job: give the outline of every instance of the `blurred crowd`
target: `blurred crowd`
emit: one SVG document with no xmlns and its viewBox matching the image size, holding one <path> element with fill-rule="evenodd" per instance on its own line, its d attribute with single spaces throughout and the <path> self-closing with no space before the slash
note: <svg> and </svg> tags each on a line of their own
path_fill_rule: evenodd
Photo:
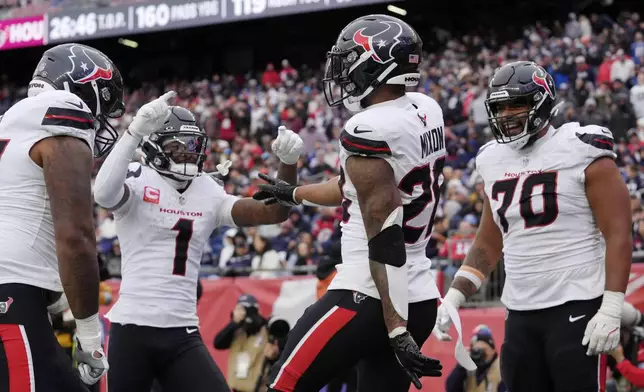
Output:
<svg viewBox="0 0 644 392">
<path fill-rule="evenodd" d="M 484 101 L 488 80 L 499 65 L 512 60 L 533 60 L 545 67 L 556 81 L 560 106 L 553 125 L 557 127 L 569 121 L 606 126 L 614 133 L 619 164 L 632 195 L 634 252 L 644 251 L 644 214 L 641 201 L 644 177 L 644 23 L 636 13 L 623 12 L 615 19 L 602 15 L 570 15 L 566 21 L 526 27 L 522 36 L 508 42 L 499 42 L 494 35 L 466 35 L 445 40 L 443 49 L 425 55 L 421 67 L 421 82 L 417 90 L 431 96 L 438 101 L 444 112 L 448 153 L 439 208 L 427 254 L 440 261 L 434 265 L 454 273 L 467 252 L 480 218 L 482 207 L 483 185 L 476 171 L 474 159 L 479 148 L 491 138 Z M 268 64 L 264 70 L 240 75 L 215 74 L 209 79 L 187 81 L 179 80 L 144 84 L 141 88 L 126 93 L 127 114 L 112 123 L 123 132 L 141 105 L 171 88 L 179 93 L 176 103 L 195 112 L 211 140 L 205 171 L 215 173 L 215 166 L 228 160 L 233 161 L 229 174 L 221 179 L 228 193 L 250 197 L 258 188 L 257 173 L 275 174 L 278 162 L 270 152 L 270 143 L 281 124 L 299 133 L 304 141 L 304 153 L 298 164 L 300 183 L 320 182 L 339 174 L 339 163 L 337 138 L 350 114 L 342 107 L 328 108 L 321 89 L 322 63 L 317 67 L 295 67 L 285 59 L 277 64 Z M 215 230 L 203 255 L 204 271 L 224 276 L 245 275 L 272 277 L 286 273 L 275 268 L 294 267 L 296 274 L 315 269 L 322 258 L 338 260 L 339 223 L 342 213 L 340 208 L 315 208 L 302 206 L 293 210 L 288 220 L 281 224 L 241 230 L 226 228 Z M 97 207 L 99 250 L 109 262 L 111 273 L 118 275 L 120 250 L 110 213 Z M 14 103 L 16 93 L 2 89 L 0 93 L 0 112 Z"/>
</svg>

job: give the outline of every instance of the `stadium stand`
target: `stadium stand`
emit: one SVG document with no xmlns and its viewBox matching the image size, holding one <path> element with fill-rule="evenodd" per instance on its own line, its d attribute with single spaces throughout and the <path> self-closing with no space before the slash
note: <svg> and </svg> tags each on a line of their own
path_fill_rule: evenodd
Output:
<svg viewBox="0 0 644 392">
<path fill-rule="evenodd" d="M 420 91 L 436 99 L 445 113 L 448 156 L 441 191 L 441 203 L 428 253 L 447 285 L 463 259 L 480 219 L 483 189 L 473 161 L 479 148 L 491 138 L 484 101 L 488 79 L 497 66 L 511 60 L 534 60 L 546 68 L 554 77 L 562 104 L 554 126 L 570 121 L 607 126 L 615 134 L 619 166 L 631 193 L 634 261 L 644 261 L 644 211 L 641 204 L 644 191 L 644 22 L 638 13 L 625 11 L 606 13 L 569 14 L 566 18 L 524 25 L 509 37 L 494 30 L 480 30 L 458 35 L 436 28 L 427 40 L 431 49 L 423 58 Z M 257 173 L 273 174 L 278 163 L 270 153 L 270 142 L 281 124 L 299 133 L 304 140 L 306 153 L 298 162 L 300 183 L 320 182 L 339 174 L 337 139 L 349 114 L 342 108 L 327 108 L 320 86 L 322 64 L 317 61 L 290 63 L 289 57 L 279 55 L 251 72 L 211 73 L 206 77 L 147 80 L 137 73 L 138 82 L 126 92 L 127 114 L 112 123 L 120 132 L 124 131 L 140 106 L 167 90 L 174 89 L 179 93 L 177 103 L 195 112 L 211 139 L 206 171 L 214 172 L 217 164 L 232 160 L 230 174 L 221 178 L 228 193 L 247 196 L 257 191 Z M 248 276 L 270 278 L 313 273 L 321 261 L 336 257 L 340 234 L 341 208 L 299 207 L 282 224 L 241 230 L 224 228 L 214 231 L 202 257 L 203 277 Z M 120 273 L 120 250 L 112 216 L 107 211 L 96 207 L 98 250 L 106 261 L 109 274 L 117 278 Z M 107 5 L 91 0 L 42 1 L 16 0 L 0 5 L 0 18 L 17 17 L 65 7 L 94 7 Z M 26 91 L 5 74 L 0 79 L 0 114 L 25 95 Z M 472 299 L 473 304 L 497 303 L 504 282 L 501 267 L 479 296 Z M 263 260 L 278 259 L 281 267 L 276 270 L 261 269 Z"/>
</svg>

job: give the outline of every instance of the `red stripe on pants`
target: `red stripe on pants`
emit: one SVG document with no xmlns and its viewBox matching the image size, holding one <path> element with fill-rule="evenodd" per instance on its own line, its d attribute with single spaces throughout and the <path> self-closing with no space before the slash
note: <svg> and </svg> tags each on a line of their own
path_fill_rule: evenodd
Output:
<svg viewBox="0 0 644 392">
<path fill-rule="evenodd" d="M 30 377 L 30 372 L 28 356 L 22 334 L 19 325 L 0 325 L 0 339 L 3 344 L 8 365 L 9 381 L 9 392 L 31 392 Z"/>
<path fill-rule="evenodd" d="M 316 326 L 304 342 L 302 342 L 288 364 L 286 364 L 273 388 L 279 391 L 286 392 L 292 392 L 300 378 L 313 362 L 318 355 L 335 334 L 341 329 L 357 314 L 354 311 L 338 307 L 333 309 L 326 319 Z"/>
<path fill-rule="evenodd" d="M 606 390 L 607 372 L 608 365 L 607 367 L 607 354 L 603 354 L 599 356 L 599 375 L 598 380 L 599 384 L 598 389 L 599 392 L 605 392 Z"/>
</svg>

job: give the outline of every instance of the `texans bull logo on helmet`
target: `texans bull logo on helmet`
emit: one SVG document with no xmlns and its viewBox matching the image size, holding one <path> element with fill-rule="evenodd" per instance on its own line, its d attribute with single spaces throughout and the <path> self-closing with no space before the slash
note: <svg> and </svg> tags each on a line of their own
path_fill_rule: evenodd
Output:
<svg viewBox="0 0 644 392">
<path fill-rule="evenodd" d="M 71 54 L 69 58 L 73 65 L 72 70 L 68 72 L 71 79 L 76 83 L 82 84 L 91 82 L 99 79 L 110 80 L 112 79 L 112 69 L 109 61 L 97 52 L 90 49 L 90 48 L 75 45 L 70 48 Z"/>
<path fill-rule="evenodd" d="M 383 27 L 380 31 L 375 31 L 371 26 L 359 29 L 353 34 L 353 41 L 364 49 L 366 53 L 369 53 L 372 59 L 378 63 L 385 64 L 394 60 L 392 53 L 393 50 L 399 42 L 398 37 L 402 34 L 403 30 L 402 26 L 396 22 L 384 21 L 380 21 L 378 25 Z"/>
<path fill-rule="evenodd" d="M 554 96 L 553 88 L 551 88 L 550 84 L 546 77 L 546 73 L 541 70 L 537 70 L 539 71 L 535 71 L 532 75 L 532 79 L 534 83 L 543 89 L 545 93 L 549 95 L 552 99 L 555 99 L 555 94 Z"/>
</svg>

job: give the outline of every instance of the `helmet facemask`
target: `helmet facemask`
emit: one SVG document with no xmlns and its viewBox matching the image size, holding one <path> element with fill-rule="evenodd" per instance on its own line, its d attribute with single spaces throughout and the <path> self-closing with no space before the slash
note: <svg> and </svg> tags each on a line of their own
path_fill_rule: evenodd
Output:
<svg viewBox="0 0 644 392">
<path fill-rule="evenodd" d="M 180 181 L 189 181 L 201 174 L 206 157 L 205 152 L 207 140 L 203 133 L 196 131 L 179 131 L 175 132 L 152 133 L 149 138 L 144 144 L 143 148 L 148 158 L 148 164 L 159 173 Z"/>
<path fill-rule="evenodd" d="M 103 87 L 98 96 L 99 102 L 101 103 L 98 107 L 95 117 L 98 125 L 95 137 L 95 144 L 94 153 L 95 157 L 100 157 L 109 153 L 120 136 L 113 126 L 108 122 L 108 118 L 119 118 L 124 114 L 125 110 L 124 104 L 122 100 L 117 97 L 115 100 L 107 87 Z"/>
<path fill-rule="evenodd" d="M 357 52 L 348 49 L 344 51 L 335 46 L 327 54 L 327 61 L 323 81 L 323 89 L 325 97 L 329 106 L 333 107 L 338 105 L 345 100 L 356 95 L 360 94 L 359 88 L 350 76 L 352 66 L 358 58 Z"/>
<path fill-rule="evenodd" d="M 501 144 L 507 144 L 512 148 L 517 150 L 526 146 L 530 140 L 530 136 L 537 135 L 550 121 L 542 121 L 538 113 L 547 96 L 541 93 L 534 94 L 511 97 L 503 97 L 495 98 L 493 93 L 485 102 L 485 104 L 488 115 L 489 124 L 496 141 Z M 515 109 L 508 115 L 501 115 L 505 108 Z M 525 110 L 517 110 L 522 107 Z"/>
<path fill-rule="evenodd" d="M 389 79 L 389 76 L 397 66 L 397 62 L 392 62 L 383 70 L 374 66 L 370 52 L 364 52 L 359 57 L 355 50 L 348 50 L 342 51 L 335 45 L 327 55 L 327 62 L 323 81 L 325 97 L 329 106 L 333 107 L 341 103 L 350 111 L 357 112 L 364 109 L 361 101 Z"/>
</svg>

